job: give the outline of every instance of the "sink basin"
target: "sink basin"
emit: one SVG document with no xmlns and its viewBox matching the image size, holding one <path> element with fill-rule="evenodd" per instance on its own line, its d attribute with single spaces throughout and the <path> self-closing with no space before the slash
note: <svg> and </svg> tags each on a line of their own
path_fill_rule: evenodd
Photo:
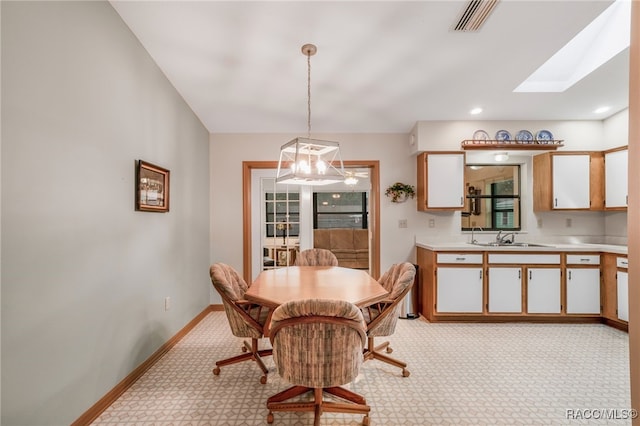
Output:
<svg viewBox="0 0 640 426">
<path fill-rule="evenodd" d="M 490 247 L 548 247 L 548 245 L 539 244 L 523 242 L 507 243 L 503 243 L 501 244 L 496 242 L 492 242 L 482 243 L 477 242 L 475 243 L 469 243 L 477 246 Z"/>
<path fill-rule="evenodd" d="M 476 242 L 472 243 L 468 243 L 470 244 L 478 246 L 491 247 L 497 247 L 501 246 L 499 243 L 495 242 L 485 243 Z"/>
</svg>

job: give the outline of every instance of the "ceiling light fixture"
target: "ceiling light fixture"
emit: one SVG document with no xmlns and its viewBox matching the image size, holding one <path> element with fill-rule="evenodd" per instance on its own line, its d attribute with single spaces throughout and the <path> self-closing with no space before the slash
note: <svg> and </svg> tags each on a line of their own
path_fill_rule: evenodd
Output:
<svg viewBox="0 0 640 426">
<path fill-rule="evenodd" d="M 470 112 L 471 115 L 475 115 L 480 114 L 483 110 L 482 108 L 478 107 L 471 109 Z"/>
<path fill-rule="evenodd" d="M 610 107 L 608 106 L 597 107 L 593 112 L 596 114 L 600 114 L 606 112 L 610 110 Z"/>
<path fill-rule="evenodd" d="M 301 49 L 303 54 L 307 56 L 307 95 L 308 99 L 307 106 L 307 138 L 299 137 L 281 146 L 276 179 L 276 183 L 307 185 L 323 185 L 341 182 L 344 180 L 344 166 L 340 155 L 339 142 L 311 139 L 311 69 L 310 58 L 318 51 L 314 44 L 304 44 Z"/>
<path fill-rule="evenodd" d="M 507 152 L 499 152 L 494 155 L 494 157 L 495 161 L 499 162 L 503 162 L 508 160 L 509 156 Z"/>
<path fill-rule="evenodd" d="M 352 172 L 347 172 L 344 182 L 346 185 L 350 185 L 351 186 L 356 185 L 359 181 Z"/>
</svg>

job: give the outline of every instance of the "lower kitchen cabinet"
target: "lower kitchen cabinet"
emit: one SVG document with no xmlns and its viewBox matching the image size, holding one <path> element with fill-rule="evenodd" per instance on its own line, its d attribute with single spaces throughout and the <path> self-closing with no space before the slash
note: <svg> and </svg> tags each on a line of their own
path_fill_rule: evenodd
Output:
<svg viewBox="0 0 640 426">
<path fill-rule="evenodd" d="M 522 269 L 519 267 L 490 267 L 488 270 L 488 312 L 493 313 L 522 313 Z"/>
<path fill-rule="evenodd" d="M 617 275 L 617 315 L 618 319 L 624 321 L 628 321 L 628 316 L 629 312 L 628 305 L 628 272 L 624 271 L 618 270 Z"/>
<path fill-rule="evenodd" d="M 585 252 L 493 250 L 475 251 L 432 250 L 417 246 L 417 262 L 419 266 L 422 304 L 421 313 L 428 321 L 459 321 L 498 322 L 511 321 L 551 322 L 591 322 L 600 321 L 626 331 L 628 318 L 628 287 L 627 258 L 613 253 Z"/>
<path fill-rule="evenodd" d="M 436 309 L 437 313 L 483 313 L 483 271 L 482 267 L 438 267 L 437 272 Z"/>
<path fill-rule="evenodd" d="M 527 313 L 561 314 L 561 272 L 560 268 L 538 268 L 532 267 L 526 269 L 527 273 Z"/>
<path fill-rule="evenodd" d="M 600 268 L 567 268 L 566 295 L 567 305 L 566 310 L 567 314 L 600 314 L 601 310 L 600 279 Z"/>
</svg>

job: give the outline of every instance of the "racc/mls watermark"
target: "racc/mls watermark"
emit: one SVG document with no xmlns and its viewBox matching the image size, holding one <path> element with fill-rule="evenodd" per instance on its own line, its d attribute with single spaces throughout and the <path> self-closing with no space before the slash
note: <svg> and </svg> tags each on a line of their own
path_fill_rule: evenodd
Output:
<svg viewBox="0 0 640 426">
<path fill-rule="evenodd" d="M 604 408 L 589 409 L 579 408 L 570 408 L 565 410 L 565 418 L 571 420 L 626 420 L 638 418 L 638 411 L 634 409 Z"/>
</svg>

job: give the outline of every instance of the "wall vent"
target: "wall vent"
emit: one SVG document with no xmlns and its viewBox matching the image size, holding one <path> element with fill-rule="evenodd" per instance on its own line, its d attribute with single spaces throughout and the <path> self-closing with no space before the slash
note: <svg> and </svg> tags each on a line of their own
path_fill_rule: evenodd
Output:
<svg viewBox="0 0 640 426">
<path fill-rule="evenodd" d="M 471 32 L 478 31 L 485 22 L 500 0 L 470 0 L 462 11 L 458 20 L 453 29 L 454 31 L 467 32 Z"/>
</svg>

